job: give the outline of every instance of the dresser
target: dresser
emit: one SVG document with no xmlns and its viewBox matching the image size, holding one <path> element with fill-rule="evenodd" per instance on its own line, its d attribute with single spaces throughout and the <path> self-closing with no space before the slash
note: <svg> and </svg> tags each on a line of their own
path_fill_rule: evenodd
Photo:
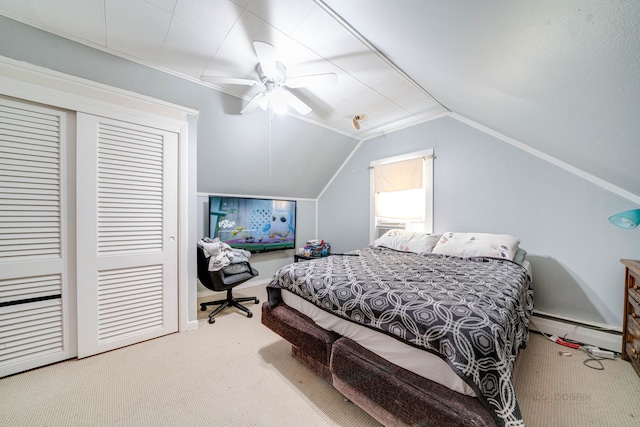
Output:
<svg viewBox="0 0 640 427">
<path fill-rule="evenodd" d="M 630 361 L 639 376 L 640 374 L 640 261 L 623 259 L 621 261 L 625 268 L 625 283 L 623 333 L 622 359 Z"/>
</svg>

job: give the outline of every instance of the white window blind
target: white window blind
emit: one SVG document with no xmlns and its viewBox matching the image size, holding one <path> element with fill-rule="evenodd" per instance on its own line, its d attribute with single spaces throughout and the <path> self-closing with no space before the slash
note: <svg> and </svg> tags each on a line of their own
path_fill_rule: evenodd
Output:
<svg viewBox="0 0 640 427">
<path fill-rule="evenodd" d="M 374 166 L 374 189 L 375 193 L 392 192 L 422 188 L 423 186 L 423 166 L 424 158 L 416 158 L 407 160 Z"/>
</svg>

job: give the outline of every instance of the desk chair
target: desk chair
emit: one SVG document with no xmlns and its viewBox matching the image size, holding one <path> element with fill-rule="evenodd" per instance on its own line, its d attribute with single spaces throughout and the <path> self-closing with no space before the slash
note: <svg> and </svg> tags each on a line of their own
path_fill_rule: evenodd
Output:
<svg viewBox="0 0 640 427">
<path fill-rule="evenodd" d="M 208 265 L 209 261 L 206 257 L 202 246 L 198 245 L 197 250 L 197 267 L 198 277 L 201 283 L 207 288 L 214 291 L 227 291 L 227 299 L 201 303 L 200 306 L 201 311 L 206 311 L 207 307 L 213 305 L 219 305 L 216 309 L 209 314 L 209 323 L 212 324 L 215 322 L 214 316 L 226 308 L 233 306 L 247 313 L 247 317 L 252 318 L 252 312 L 240 303 L 248 301 L 254 301 L 255 305 L 259 303 L 258 298 L 250 297 L 234 298 L 232 294 L 232 288 L 241 284 L 258 275 L 258 271 L 251 267 L 249 262 L 244 262 L 231 264 L 217 271 L 208 271 Z"/>
</svg>

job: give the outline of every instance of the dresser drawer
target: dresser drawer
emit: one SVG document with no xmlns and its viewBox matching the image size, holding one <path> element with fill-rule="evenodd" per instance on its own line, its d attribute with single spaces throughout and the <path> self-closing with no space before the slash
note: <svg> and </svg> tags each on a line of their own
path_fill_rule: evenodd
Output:
<svg viewBox="0 0 640 427">
<path fill-rule="evenodd" d="M 625 348 L 627 356 L 636 370 L 640 369 L 640 319 L 628 316 L 627 321 L 627 327 L 625 333 Z"/>
<path fill-rule="evenodd" d="M 627 283 L 627 291 L 629 296 L 635 300 L 640 305 L 640 278 L 637 273 L 631 270 L 628 270 L 627 274 L 628 276 L 626 281 Z M 640 318 L 640 311 L 636 311 L 637 314 Z"/>
<path fill-rule="evenodd" d="M 638 321 L 640 320 L 640 303 L 635 299 L 629 295 L 631 297 L 627 298 L 626 304 L 627 304 L 626 310 L 627 316 Z"/>
</svg>

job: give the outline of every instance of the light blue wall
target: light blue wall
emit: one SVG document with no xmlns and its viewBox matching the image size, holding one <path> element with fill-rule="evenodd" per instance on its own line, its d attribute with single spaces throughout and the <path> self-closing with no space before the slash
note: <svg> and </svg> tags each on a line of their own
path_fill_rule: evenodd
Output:
<svg viewBox="0 0 640 427">
<path fill-rule="evenodd" d="M 274 116 L 269 130 L 269 114 L 260 110 L 248 115 L 225 113 L 220 97 L 233 99 L 233 111 L 240 111 L 240 100 L 210 90 L 214 96 L 200 110 L 199 135 L 205 135 L 199 139 L 198 191 L 212 193 L 239 194 L 249 194 L 293 198 L 317 198 L 321 190 L 356 144 L 355 140 L 329 130 L 289 116 Z"/>
<path fill-rule="evenodd" d="M 452 118 L 443 118 L 364 142 L 327 189 L 318 202 L 319 236 L 332 242 L 332 249 L 337 252 L 360 248 L 369 244 L 369 161 L 428 148 L 434 148 L 436 158 L 434 164 L 434 228 L 435 232 L 458 231 L 471 231 L 513 234 L 521 239 L 521 246 L 528 251 L 533 268 L 536 310 L 588 322 L 622 326 L 624 269 L 619 258 L 640 258 L 640 231 L 619 229 L 606 220 L 613 213 L 634 207 L 632 203 L 564 170 Z"/>
</svg>

